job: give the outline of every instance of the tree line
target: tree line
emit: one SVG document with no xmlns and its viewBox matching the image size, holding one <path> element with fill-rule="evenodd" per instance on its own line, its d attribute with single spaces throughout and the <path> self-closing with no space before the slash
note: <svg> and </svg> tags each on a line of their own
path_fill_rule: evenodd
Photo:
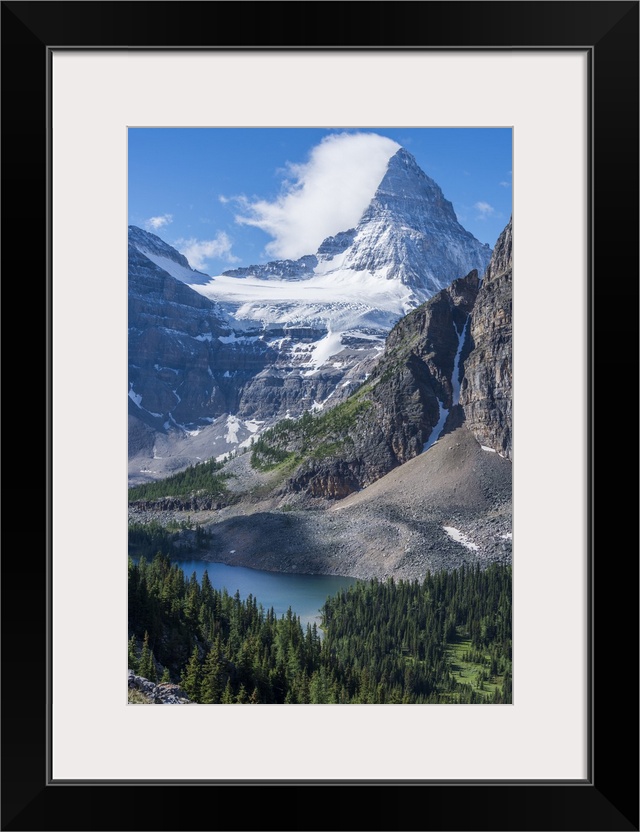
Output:
<svg viewBox="0 0 640 832">
<path fill-rule="evenodd" d="M 226 473 L 218 473 L 224 464 L 211 459 L 207 461 L 191 465 L 184 470 L 161 480 L 142 484 L 129 488 L 129 501 L 160 499 L 164 497 L 187 497 L 197 494 L 215 497 L 223 496 L 228 490 L 225 481 L 230 476 Z"/>
</svg>

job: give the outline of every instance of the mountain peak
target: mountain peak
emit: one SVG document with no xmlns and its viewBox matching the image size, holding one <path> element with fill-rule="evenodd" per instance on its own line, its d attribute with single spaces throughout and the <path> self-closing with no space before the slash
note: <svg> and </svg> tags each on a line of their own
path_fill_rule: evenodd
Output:
<svg viewBox="0 0 640 832">
<path fill-rule="evenodd" d="M 445 215 L 448 221 L 458 223 L 452 204 L 447 200 L 438 184 L 421 169 L 414 156 L 404 148 L 401 148 L 390 158 L 387 169 L 365 214 L 392 209 L 396 211 L 399 209 L 406 213 L 412 202 L 416 211 L 427 211 Z"/>
<path fill-rule="evenodd" d="M 400 148 L 390 159 L 385 173 L 369 205 L 358 224 L 354 241 L 344 265 L 357 271 L 362 270 L 380 273 L 383 269 L 387 279 L 398 279 L 413 290 L 418 301 L 422 302 L 474 268 L 483 274 L 491 255 L 490 247 L 480 242 L 458 222 L 452 203 L 447 200 L 438 184 L 421 169 L 413 155 L 404 148 Z"/>
</svg>

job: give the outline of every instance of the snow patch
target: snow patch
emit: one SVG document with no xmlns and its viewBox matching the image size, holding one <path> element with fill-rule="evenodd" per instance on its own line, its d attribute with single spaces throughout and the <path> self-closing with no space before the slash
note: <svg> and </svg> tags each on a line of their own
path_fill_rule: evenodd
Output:
<svg viewBox="0 0 640 832">
<path fill-rule="evenodd" d="M 142 397 L 140 394 L 136 394 L 131 384 L 128 394 L 129 398 L 135 403 L 138 408 L 155 417 L 160 418 L 163 414 L 151 411 L 141 405 Z"/>
<path fill-rule="evenodd" d="M 457 405 L 459 402 L 460 387 L 459 368 L 460 357 L 466 337 L 466 334 L 470 319 L 470 315 L 468 315 L 461 333 L 458 332 L 454 321 L 454 327 L 458 336 L 458 345 L 456 354 L 454 360 L 454 366 L 451 380 L 452 390 L 452 405 Z"/>
<path fill-rule="evenodd" d="M 226 424 L 226 428 L 225 441 L 229 444 L 238 444 L 238 431 L 241 425 L 240 419 L 233 415 L 229 415 Z"/>
<path fill-rule="evenodd" d="M 473 551 L 478 551 L 478 546 L 474 543 L 465 535 L 461 531 L 454 527 L 446 526 L 441 527 L 451 539 L 460 544 Z"/>
<path fill-rule="evenodd" d="M 142 407 L 141 404 L 142 399 L 141 395 L 135 393 L 132 385 L 131 384 L 128 394 L 129 398 L 140 408 Z"/>
<path fill-rule="evenodd" d="M 313 375 L 331 356 L 341 352 L 343 348 L 342 339 L 342 332 L 335 332 L 329 331 L 326 336 L 313 344 L 312 349 L 311 362 L 314 368 L 304 372 L 305 376 Z"/>
<path fill-rule="evenodd" d="M 423 447 L 423 452 L 425 452 L 436 444 L 439 436 L 443 429 L 450 410 L 444 408 L 442 403 L 438 399 L 439 411 L 439 419 L 432 431 L 427 441 Z"/>
<path fill-rule="evenodd" d="M 492 453 L 496 453 L 496 450 L 487 446 L 482 445 L 480 446 L 483 451 Z"/>
<path fill-rule="evenodd" d="M 187 284 L 191 284 L 198 276 L 202 278 L 203 274 L 195 271 L 176 262 L 168 257 L 164 257 L 148 251 L 142 248 L 137 249 L 152 262 L 178 280 Z"/>
<path fill-rule="evenodd" d="M 239 336 L 232 332 L 226 336 L 218 336 L 218 340 L 222 343 L 226 344 L 237 343 L 251 343 L 261 339 L 261 336 Z"/>
<path fill-rule="evenodd" d="M 512 540 L 512 533 L 510 532 L 508 532 L 501 535 L 500 536 L 501 539 L 510 540 Z"/>
</svg>

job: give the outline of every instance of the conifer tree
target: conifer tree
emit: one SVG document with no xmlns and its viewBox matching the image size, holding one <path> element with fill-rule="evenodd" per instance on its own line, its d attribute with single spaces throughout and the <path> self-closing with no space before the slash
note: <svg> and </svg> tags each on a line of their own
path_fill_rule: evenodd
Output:
<svg viewBox="0 0 640 832">
<path fill-rule="evenodd" d="M 138 672 L 140 676 L 155 682 L 157 678 L 153 654 L 149 646 L 149 635 L 148 631 L 145 631 L 142 650 L 138 667 Z"/>
<path fill-rule="evenodd" d="M 223 692 L 222 681 L 221 676 L 223 667 L 222 666 L 220 646 L 220 640 L 219 637 L 209 651 L 202 668 L 201 693 L 200 701 L 204 704 L 214 704 L 219 703 Z"/>
<path fill-rule="evenodd" d="M 135 673 L 137 673 L 139 661 L 137 655 L 136 642 L 135 635 L 132 635 L 128 643 L 128 667 Z"/>
<path fill-rule="evenodd" d="M 234 703 L 235 700 L 233 695 L 230 678 L 229 680 L 228 678 L 227 683 L 221 699 L 221 704 L 229 704 Z"/>
<path fill-rule="evenodd" d="M 200 702 L 200 691 L 201 669 L 197 644 L 195 645 L 188 663 L 181 679 L 180 686 L 185 692 L 192 702 Z"/>
</svg>

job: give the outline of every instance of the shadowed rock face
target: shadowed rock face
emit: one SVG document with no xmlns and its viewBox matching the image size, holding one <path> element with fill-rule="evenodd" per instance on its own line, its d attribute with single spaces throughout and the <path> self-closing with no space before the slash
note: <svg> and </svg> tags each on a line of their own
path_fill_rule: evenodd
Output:
<svg viewBox="0 0 640 832">
<path fill-rule="evenodd" d="M 227 343 L 230 329 L 217 305 L 187 286 L 154 263 L 131 242 L 129 248 L 129 290 L 128 294 L 130 415 L 160 430 L 165 423 L 189 425 L 237 410 L 242 385 L 275 359 L 275 352 L 256 339 Z M 177 265 L 182 265 L 177 252 L 166 245 Z M 143 234 L 139 229 L 132 229 L 133 240 Z"/>
<path fill-rule="evenodd" d="M 480 442 L 511 459 L 512 455 L 512 224 L 511 219 L 497 242 L 471 317 L 470 333 L 472 349 L 464 364 L 464 378 L 461 386 L 460 401 L 465 413 L 467 427 Z"/>
</svg>

